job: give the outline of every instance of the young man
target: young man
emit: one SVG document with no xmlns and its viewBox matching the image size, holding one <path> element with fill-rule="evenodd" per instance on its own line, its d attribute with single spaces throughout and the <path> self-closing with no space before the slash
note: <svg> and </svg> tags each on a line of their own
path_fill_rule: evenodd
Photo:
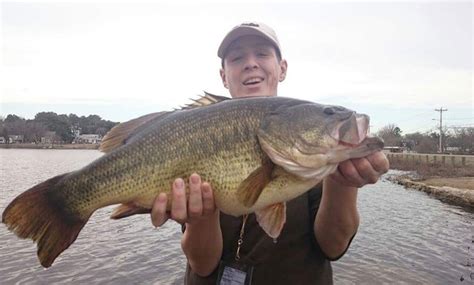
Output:
<svg viewBox="0 0 474 285">
<path fill-rule="evenodd" d="M 327 178 L 319 185 L 305 194 L 287 203 L 287 221 L 280 237 L 275 242 L 265 234 L 258 225 L 253 214 L 246 218 L 229 216 L 219 212 L 215 207 L 211 186 L 194 173 L 190 178 L 190 194 L 187 201 L 183 179 L 176 179 L 173 188 L 173 202 L 170 216 L 166 212 L 167 194 L 160 194 L 155 201 L 151 216 L 153 225 L 160 226 L 169 218 L 186 225 L 182 240 L 182 248 L 188 260 L 185 284 L 215 284 L 218 277 L 218 268 L 221 261 L 228 262 L 235 260 L 237 245 L 239 238 L 243 241 L 239 249 L 240 263 L 253 268 L 253 284 L 332 284 L 332 272 L 329 260 L 336 260 L 344 254 L 356 232 L 359 224 L 359 218 L 356 202 L 358 188 L 370 183 L 375 183 L 388 169 L 388 160 L 381 151 L 363 158 L 348 160 L 339 165 L 337 172 Z M 220 73 L 224 86 L 228 89 L 232 98 L 259 96 L 277 96 L 278 84 L 285 79 L 288 66 L 286 60 L 282 59 L 280 45 L 274 31 L 269 27 L 260 23 L 244 23 L 231 30 L 223 40 L 218 50 L 218 55 L 222 60 L 222 67 Z"/>
</svg>

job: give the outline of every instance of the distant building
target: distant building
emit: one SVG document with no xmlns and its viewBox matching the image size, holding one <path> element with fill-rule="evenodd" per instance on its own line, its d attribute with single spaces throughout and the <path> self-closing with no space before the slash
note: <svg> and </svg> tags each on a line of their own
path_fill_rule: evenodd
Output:
<svg viewBox="0 0 474 285">
<path fill-rule="evenodd" d="M 462 151 L 460 147 L 451 147 L 449 146 L 445 148 L 445 153 L 454 154 L 463 152 Z"/>
<path fill-rule="evenodd" d="M 24 136 L 22 135 L 8 135 L 8 139 L 9 143 L 23 143 L 24 139 Z"/>
<path fill-rule="evenodd" d="M 5 137 L 0 137 L 0 144 L 5 144 L 6 142 L 6 141 Z"/>
<path fill-rule="evenodd" d="M 98 134 L 81 134 L 83 135 L 76 136 L 74 140 L 74 143 L 79 143 L 94 144 L 98 144 L 101 142 L 102 136 Z"/>
<path fill-rule="evenodd" d="M 383 149 L 384 152 L 387 153 L 401 153 L 406 151 L 406 149 L 405 147 L 395 146 L 385 146 Z"/>
<path fill-rule="evenodd" d="M 80 128 L 76 126 L 72 126 L 74 127 L 71 127 L 71 131 L 74 137 L 79 137 L 81 132 L 81 128 Z"/>
<path fill-rule="evenodd" d="M 60 138 L 57 136 L 55 131 L 47 131 L 43 137 L 41 137 L 41 143 L 44 144 L 56 144 L 61 143 Z"/>
</svg>

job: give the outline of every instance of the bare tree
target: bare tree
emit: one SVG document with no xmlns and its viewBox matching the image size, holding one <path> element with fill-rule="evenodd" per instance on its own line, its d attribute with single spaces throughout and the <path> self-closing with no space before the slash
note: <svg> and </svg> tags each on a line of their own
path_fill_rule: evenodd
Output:
<svg viewBox="0 0 474 285">
<path fill-rule="evenodd" d="M 32 120 L 27 120 L 26 124 L 25 140 L 28 142 L 33 142 L 37 143 L 41 142 L 41 138 L 45 136 L 46 132 L 48 131 L 47 127 L 43 124 Z"/>
<path fill-rule="evenodd" d="M 452 147 L 456 147 L 458 148 L 460 153 L 474 153 L 474 128 L 472 127 L 466 128 L 460 127 L 458 128 L 452 128 L 450 132 L 450 134 L 451 134 L 447 140 L 447 143 Z"/>
<path fill-rule="evenodd" d="M 402 138 L 401 134 L 402 132 L 400 128 L 394 124 L 388 124 L 380 129 L 377 133 L 378 136 L 382 138 L 385 142 L 385 145 L 390 146 L 400 146 Z"/>
</svg>

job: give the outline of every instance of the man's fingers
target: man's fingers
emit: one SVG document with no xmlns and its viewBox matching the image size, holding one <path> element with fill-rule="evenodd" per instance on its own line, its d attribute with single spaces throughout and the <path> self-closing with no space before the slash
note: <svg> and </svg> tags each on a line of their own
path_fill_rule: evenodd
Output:
<svg viewBox="0 0 474 285">
<path fill-rule="evenodd" d="M 364 180 L 359 173 L 354 164 L 354 163 L 358 163 L 351 160 L 348 160 L 341 163 L 340 163 L 338 168 L 340 172 L 340 174 L 344 177 L 347 182 L 344 184 L 354 187 L 360 187 L 364 185 Z"/>
<path fill-rule="evenodd" d="M 362 183 L 365 185 L 366 184 L 372 184 L 377 182 L 380 175 L 373 167 L 369 160 L 366 158 L 362 158 L 355 160 L 353 163 L 359 174 L 362 179 Z"/>
<path fill-rule="evenodd" d="M 198 217 L 202 215 L 203 209 L 203 204 L 201 190 L 201 181 L 200 176 L 194 173 L 190 176 L 189 181 L 190 193 L 189 197 L 188 212 L 189 217 L 192 218 Z"/>
<path fill-rule="evenodd" d="M 151 215 L 152 223 L 155 227 L 158 227 L 162 225 L 166 222 L 169 217 L 167 213 L 166 214 L 167 201 L 167 197 L 166 193 L 160 193 L 155 199 L 152 209 Z"/>
<path fill-rule="evenodd" d="M 184 223 L 187 219 L 187 205 L 185 187 L 183 179 L 179 178 L 174 181 L 173 186 L 172 192 L 173 198 L 171 208 L 171 218 L 179 223 Z"/>
<path fill-rule="evenodd" d="M 210 184 L 206 182 L 204 182 L 201 187 L 202 193 L 203 213 L 203 215 L 207 215 L 215 212 L 215 203 L 213 193 Z"/>
<path fill-rule="evenodd" d="M 370 163 L 375 171 L 376 171 L 380 174 L 382 174 L 386 173 L 389 169 L 389 162 L 386 156 L 383 152 L 379 151 L 366 157 L 367 159 Z"/>
</svg>

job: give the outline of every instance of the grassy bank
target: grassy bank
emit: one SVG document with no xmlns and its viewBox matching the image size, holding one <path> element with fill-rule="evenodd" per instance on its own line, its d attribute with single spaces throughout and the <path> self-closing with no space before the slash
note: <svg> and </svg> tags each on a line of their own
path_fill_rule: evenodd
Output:
<svg viewBox="0 0 474 285">
<path fill-rule="evenodd" d="M 443 201 L 453 204 L 465 206 L 474 209 L 474 167 L 458 167 L 436 163 L 420 163 L 419 161 L 403 160 L 391 160 L 389 168 L 411 172 L 408 174 L 388 178 L 392 181 L 408 188 L 423 191 Z"/>
<path fill-rule="evenodd" d="M 438 163 L 422 163 L 418 161 L 406 160 L 397 160 L 393 159 L 395 160 L 390 160 L 390 168 L 395 169 L 407 171 L 415 171 L 420 177 L 420 179 L 428 179 L 434 177 L 452 178 L 461 177 L 474 177 L 474 167 L 470 166 L 466 167 L 447 165 L 445 165 Z"/>
<path fill-rule="evenodd" d="M 99 148 L 99 144 L 35 144 L 26 143 L 22 144 L 0 144 L 0 148 L 7 149 L 97 149 Z"/>
</svg>

